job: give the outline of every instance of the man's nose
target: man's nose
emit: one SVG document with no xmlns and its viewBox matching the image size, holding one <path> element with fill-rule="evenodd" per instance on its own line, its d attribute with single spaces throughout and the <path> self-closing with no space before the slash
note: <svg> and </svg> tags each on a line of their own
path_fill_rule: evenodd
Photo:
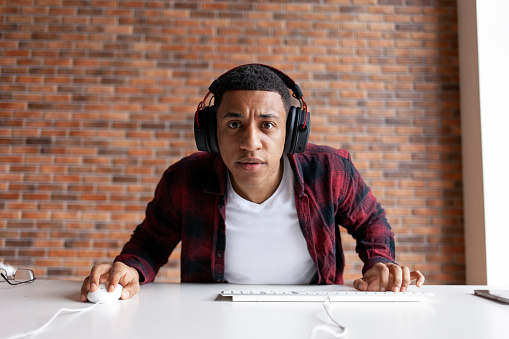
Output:
<svg viewBox="0 0 509 339">
<path fill-rule="evenodd" d="M 261 138 L 260 132 L 256 126 L 252 126 L 250 125 L 245 128 L 244 134 L 243 132 L 240 148 L 251 151 L 259 149 L 262 147 Z"/>
</svg>

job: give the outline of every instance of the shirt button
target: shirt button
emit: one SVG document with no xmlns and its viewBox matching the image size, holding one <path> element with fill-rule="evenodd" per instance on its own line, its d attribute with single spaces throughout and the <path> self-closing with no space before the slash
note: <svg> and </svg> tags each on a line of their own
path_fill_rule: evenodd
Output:
<svg viewBox="0 0 509 339">
<path fill-rule="evenodd" d="M 216 252 L 217 257 L 221 258 L 223 254 L 220 252 Z"/>
</svg>

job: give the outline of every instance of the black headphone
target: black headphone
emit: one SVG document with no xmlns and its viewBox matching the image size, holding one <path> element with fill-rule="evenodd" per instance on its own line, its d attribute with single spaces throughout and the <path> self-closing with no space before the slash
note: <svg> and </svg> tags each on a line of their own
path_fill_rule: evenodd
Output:
<svg viewBox="0 0 509 339">
<path fill-rule="evenodd" d="M 289 77 L 284 73 L 273 67 L 261 64 L 252 64 L 267 68 L 271 70 L 280 77 L 287 87 L 292 90 L 293 96 L 301 102 L 301 107 L 291 106 L 287 116 L 286 131 L 286 136 L 284 150 L 284 154 L 291 154 L 303 152 L 305 149 L 308 141 L 310 129 L 309 114 L 306 103 L 304 102 L 302 92 L 298 85 Z M 217 138 L 217 128 L 216 111 L 214 106 L 207 106 L 207 98 L 217 89 L 221 79 L 227 74 L 241 66 L 238 66 L 224 73 L 209 86 L 208 92 L 204 98 L 200 103 L 195 114 L 194 127 L 195 142 L 199 151 L 205 151 L 209 153 L 219 153 L 219 148 Z"/>
</svg>

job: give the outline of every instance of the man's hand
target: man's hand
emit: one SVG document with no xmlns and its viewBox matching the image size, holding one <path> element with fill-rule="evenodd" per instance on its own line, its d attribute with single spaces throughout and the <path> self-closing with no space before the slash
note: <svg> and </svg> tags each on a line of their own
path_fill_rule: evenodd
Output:
<svg viewBox="0 0 509 339">
<path fill-rule="evenodd" d="M 108 290 L 110 292 L 114 291 L 118 283 L 124 287 L 121 295 L 121 299 L 128 299 L 137 293 L 140 288 L 138 271 L 134 268 L 128 266 L 120 262 L 116 262 L 112 264 L 100 264 L 93 267 L 89 277 L 85 278 L 81 290 L 81 296 L 80 298 L 82 302 L 87 302 L 87 294 L 90 290 L 93 292 L 97 290 L 100 283 L 108 282 L 109 285 Z"/>
<path fill-rule="evenodd" d="M 354 281 L 353 285 L 357 290 L 364 291 L 382 291 L 405 292 L 411 282 L 416 281 L 416 286 L 421 287 L 426 279 L 420 271 L 412 271 L 406 266 L 401 267 L 395 264 L 389 263 L 386 264 L 382 263 L 378 263 L 368 270 L 363 277 Z"/>
</svg>

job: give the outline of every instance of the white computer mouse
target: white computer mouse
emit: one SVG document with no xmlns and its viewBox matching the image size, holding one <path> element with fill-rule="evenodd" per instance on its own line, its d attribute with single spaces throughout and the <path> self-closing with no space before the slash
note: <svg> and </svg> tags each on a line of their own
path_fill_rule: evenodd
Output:
<svg viewBox="0 0 509 339">
<path fill-rule="evenodd" d="M 107 303 L 116 301 L 120 298 L 123 288 L 120 284 L 117 284 L 116 290 L 112 292 L 108 292 L 108 282 L 104 283 L 101 283 L 96 291 L 93 292 L 89 291 L 87 295 L 88 300 L 94 303 Z"/>
</svg>

